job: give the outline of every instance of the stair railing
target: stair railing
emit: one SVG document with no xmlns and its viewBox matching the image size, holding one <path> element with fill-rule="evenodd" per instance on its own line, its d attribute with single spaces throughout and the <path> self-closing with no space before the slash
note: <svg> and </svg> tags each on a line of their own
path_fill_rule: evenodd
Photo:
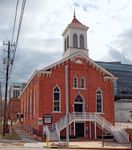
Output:
<svg viewBox="0 0 132 150">
<path fill-rule="evenodd" d="M 78 120 L 83 120 L 96 121 L 98 125 L 99 124 L 101 127 L 103 122 L 103 128 L 110 132 L 115 138 L 117 141 L 121 143 L 121 142 L 123 139 L 122 140 L 122 135 L 124 136 L 124 140 L 125 140 L 129 141 L 129 137 L 127 133 L 122 129 L 118 130 L 120 129 L 116 128 L 108 121 L 100 115 L 95 113 L 83 112 L 71 112 L 73 113 L 69 113 L 69 124 L 70 124 L 75 121 Z M 66 126 L 66 116 L 64 116 L 64 117 L 60 119 L 60 120 L 55 123 L 55 128 L 58 135 L 60 138 L 60 131 L 64 129 Z M 47 129 L 48 135 L 50 131 L 48 130 L 50 129 Z"/>
</svg>

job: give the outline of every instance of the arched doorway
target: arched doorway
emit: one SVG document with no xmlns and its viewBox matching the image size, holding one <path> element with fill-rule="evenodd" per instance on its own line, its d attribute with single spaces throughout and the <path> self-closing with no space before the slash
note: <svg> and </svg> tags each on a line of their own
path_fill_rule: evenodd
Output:
<svg viewBox="0 0 132 150">
<path fill-rule="evenodd" d="M 77 112 L 83 112 L 84 110 L 84 101 L 81 95 L 77 95 L 77 96 L 74 101 L 74 111 Z"/>
<path fill-rule="evenodd" d="M 77 113 L 85 111 L 85 103 L 83 97 L 79 94 L 78 94 L 75 99 L 74 102 L 74 112 L 79 112 Z M 84 137 L 84 130 L 85 130 L 84 126 L 84 122 L 82 122 L 76 121 L 74 124 L 75 131 L 75 135 L 78 137 Z"/>
</svg>

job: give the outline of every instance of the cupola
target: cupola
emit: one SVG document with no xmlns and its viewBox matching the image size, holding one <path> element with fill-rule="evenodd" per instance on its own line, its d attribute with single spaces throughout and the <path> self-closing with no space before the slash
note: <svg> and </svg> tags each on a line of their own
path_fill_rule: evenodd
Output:
<svg viewBox="0 0 132 150">
<path fill-rule="evenodd" d="M 63 58 L 67 57 L 74 54 L 78 52 L 81 52 L 88 56 L 87 41 L 87 30 L 90 28 L 86 26 L 79 21 L 76 17 L 75 12 L 74 13 L 73 19 L 69 25 L 68 23 L 68 25 L 64 31 L 62 35 L 63 37 L 64 47 Z"/>
</svg>

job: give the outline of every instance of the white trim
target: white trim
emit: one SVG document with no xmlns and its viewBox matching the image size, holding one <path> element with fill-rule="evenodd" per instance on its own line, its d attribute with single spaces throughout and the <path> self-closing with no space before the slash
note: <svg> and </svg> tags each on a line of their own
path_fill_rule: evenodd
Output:
<svg viewBox="0 0 132 150">
<path fill-rule="evenodd" d="M 51 69 L 56 66 L 60 64 L 62 64 L 66 61 L 67 64 L 68 60 L 72 59 L 73 57 L 77 57 L 81 55 L 81 57 L 85 58 L 89 64 L 90 67 L 92 65 L 96 67 L 98 71 L 102 71 L 105 76 L 106 74 L 107 78 L 109 75 L 109 78 L 114 79 L 114 80 L 118 78 L 115 78 L 115 76 L 102 67 L 100 66 L 86 55 L 79 51 L 80 52 L 74 53 L 74 54 L 64 58 L 59 61 L 55 62 L 57 63 L 52 64 L 41 70 L 37 70 L 33 73 L 31 77 L 28 81 L 27 84 L 23 90 L 19 97 L 20 99 L 21 96 L 25 91 L 32 80 L 37 74 L 38 73 L 42 71 L 46 71 L 45 74 L 47 71 L 47 70 Z M 49 72 L 50 74 L 50 71 Z"/>
<path fill-rule="evenodd" d="M 86 81 L 85 77 L 82 76 L 80 79 L 80 87 L 82 89 L 86 89 Z M 84 87 L 81 87 L 82 85 L 82 78 L 84 81 Z"/>
<path fill-rule="evenodd" d="M 29 105 L 28 95 L 29 97 L 29 95 L 27 91 L 26 98 L 27 107 L 26 110 L 27 108 L 26 117 L 27 119 L 29 115 L 28 116 L 29 112 L 28 114 L 29 108 L 28 109 Z"/>
<path fill-rule="evenodd" d="M 87 88 L 75 88 L 73 87 L 74 90 L 87 90 Z"/>
<path fill-rule="evenodd" d="M 76 57 L 80 55 L 86 59 L 90 64 L 91 65 L 95 66 L 96 67 L 102 71 L 103 73 L 104 71 L 104 75 L 105 74 L 111 77 L 111 78 L 115 77 L 115 76 L 99 65 L 91 59 L 86 55 L 85 56 L 82 52 L 78 51 L 80 52 L 74 53 L 74 54 L 64 58 L 65 59 L 61 59 L 61 60 L 56 62 L 56 63 L 50 65 L 43 69 L 41 70 L 45 70 L 45 71 L 50 69 L 59 64 L 64 63 L 64 62 L 69 60 L 74 57 Z"/>
<path fill-rule="evenodd" d="M 53 108 L 53 113 L 61 113 L 61 90 L 59 86 L 57 84 L 53 89 L 52 94 L 53 92 L 53 107 L 52 110 Z M 59 111 L 55 111 L 54 108 L 54 89 L 57 88 L 59 89 Z"/>
<path fill-rule="evenodd" d="M 94 121 L 94 125 L 95 135 L 95 141 L 97 139 L 96 126 L 96 121 Z"/>
<path fill-rule="evenodd" d="M 81 26 L 75 26 L 71 24 L 68 24 L 68 25 L 65 29 L 62 34 L 63 37 L 64 35 L 67 31 L 69 28 L 75 28 L 79 29 L 88 30 L 90 28 L 88 27 L 87 26 L 82 24 Z"/>
<path fill-rule="evenodd" d="M 76 75 L 73 79 L 73 88 L 78 88 L 79 87 L 78 84 L 78 79 Z M 77 83 L 77 87 L 74 86 L 74 82 L 76 78 Z"/>
<path fill-rule="evenodd" d="M 24 116 L 24 120 L 26 116 L 26 102 L 24 97 L 23 101 L 24 113 L 23 111 Z"/>
<path fill-rule="evenodd" d="M 91 132 L 92 133 L 91 129 L 92 131 L 91 126 L 91 120 L 89 123 L 89 135 L 90 139 L 92 138 L 91 134 L 92 136 Z"/>
<path fill-rule="evenodd" d="M 99 87 L 96 91 L 96 113 L 100 113 L 99 114 L 101 113 L 102 115 L 103 111 L 103 93 L 101 89 Z M 101 112 L 97 112 L 97 92 L 100 91 L 101 93 Z"/>
<path fill-rule="evenodd" d="M 52 113 L 62 113 L 62 111 L 52 111 Z"/>
<path fill-rule="evenodd" d="M 30 116 L 32 113 L 32 88 L 29 92 L 29 96 L 30 104 Z"/>
<path fill-rule="evenodd" d="M 112 78 L 108 76 L 106 76 L 105 75 L 104 80 L 106 79 L 110 79 Z M 119 79 L 117 78 L 119 77 L 114 77 L 111 79 L 115 80 Z"/>
<path fill-rule="evenodd" d="M 73 33 L 72 40 L 72 44 L 74 48 L 78 48 L 78 35 L 75 33 Z M 75 38 L 76 38 L 76 39 L 75 40 Z M 74 46 L 74 44 L 75 44 L 75 45 Z"/>
<path fill-rule="evenodd" d="M 34 99 L 34 104 L 33 102 L 34 106 L 33 109 L 34 107 L 33 113 L 35 116 L 36 112 L 36 89 L 35 86 L 33 91 Z"/>
<path fill-rule="evenodd" d="M 25 91 L 32 80 L 36 75 L 39 71 L 40 70 L 36 70 L 36 72 L 35 70 L 31 77 L 28 81 L 25 87 L 21 93 L 18 98 L 20 99 L 21 96 Z"/>
<path fill-rule="evenodd" d="M 85 49 L 85 41 L 84 34 L 81 33 L 79 36 L 79 48 L 84 49 Z M 82 45 L 81 40 L 81 35 L 83 38 L 83 47 L 81 47 L 81 43 Z"/>
<path fill-rule="evenodd" d="M 69 125 L 70 129 L 70 135 L 72 135 L 72 123 Z"/>
<path fill-rule="evenodd" d="M 74 137 L 76 135 L 75 130 L 75 120 L 74 123 Z"/>
<path fill-rule="evenodd" d="M 80 93 L 76 95 L 74 99 L 73 108 L 73 111 L 75 111 L 75 106 L 74 105 L 77 104 L 82 104 L 83 109 L 82 112 L 85 112 L 86 108 L 85 104 L 86 106 L 85 100 L 82 94 Z M 76 102 L 75 100 L 78 95 L 80 95 L 82 97 L 83 101 L 84 102 Z"/>
</svg>

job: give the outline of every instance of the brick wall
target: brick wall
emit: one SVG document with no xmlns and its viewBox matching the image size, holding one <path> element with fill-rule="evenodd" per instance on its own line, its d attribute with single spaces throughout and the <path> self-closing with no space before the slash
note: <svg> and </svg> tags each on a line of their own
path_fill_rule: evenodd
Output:
<svg viewBox="0 0 132 150">
<path fill-rule="evenodd" d="M 23 113 L 24 109 L 24 104 L 27 105 L 27 99 L 28 101 L 29 102 L 29 93 L 32 91 L 36 91 L 36 113 L 34 114 L 29 113 L 30 108 L 30 104 L 28 103 L 28 115 L 25 116 L 24 123 L 25 124 L 36 129 L 42 130 L 42 126 L 38 126 L 37 121 L 38 117 L 42 118 L 44 114 L 51 114 L 52 116 L 52 123 L 56 122 L 58 120 L 65 115 L 66 106 L 65 105 L 65 64 L 67 63 L 69 67 L 68 80 L 69 84 L 68 88 L 69 96 L 69 110 L 70 112 L 74 111 L 74 103 L 75 97 L 79 94 L 82 96 L 85 102 L 85 110 L 89 112 L 96 112 L 96 91 L 97 89 L 101 89 L 103 94 L 103 111 L 102 116 L 104 117 L 113 124 L 114 124 L 114 99 L 113 82 L 111 81 L 104 81 L 104 74 L 105 73 L 101 72 L 91 65 L 90 67 L 88 63 L 85 59 L 80 59 L 82 62 L 82 64 L 78 64 L 73 61 L 65 62 L 64 63 L 54 67 L 50 70 L 52 75 L 48 76 L 44 74 L 42 74 L 36 75 L 31 81 L 26 89 L 21 96 L 21 110 Z M 60 88 L 61 92 L 61 112 L 53 112 L 53 88 L 57 86 Z M 73 88 L 73 78 L 76 76 L 78 79 L 79 86 L 80 88 L 80 81 L 81 77 L 84 77 L 86 82 L 86 88 L 84 89 L 78 88 L 78 89 Z M 32 102 L 32 110 L 34 107 L 34 102 Z M 33 93 L 32 98 L 33 100 L 34 95 Z M 27 112 L 27 106 L 25 111 Z"/>
</svg>

